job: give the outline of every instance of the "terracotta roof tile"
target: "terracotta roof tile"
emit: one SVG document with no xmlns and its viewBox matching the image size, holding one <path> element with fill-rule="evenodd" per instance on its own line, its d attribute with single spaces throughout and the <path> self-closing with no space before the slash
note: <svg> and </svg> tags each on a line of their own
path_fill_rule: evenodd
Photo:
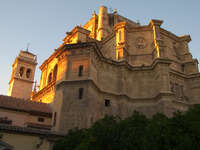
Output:
<svg viewBox="0 0 200 150">
<path fill-rule="evenodd" d="M 52 110 L 49 104 L 44 103 L 36 102 L 30 100 L 26 100 L 22 99 L 9 96 L 1 95 L 0 96 L 0 108 L 11 109 L 21 111 L 30 112 L 31 114 L 31 112 L 47 114 L 52 114 Z"/>
</svg>

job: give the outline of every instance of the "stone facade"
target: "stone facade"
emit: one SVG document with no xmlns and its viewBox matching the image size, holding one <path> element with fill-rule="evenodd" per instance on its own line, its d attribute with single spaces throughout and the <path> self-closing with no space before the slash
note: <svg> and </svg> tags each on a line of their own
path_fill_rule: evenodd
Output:
<svg viewBox="0 0 200 150">
<path fill-rule="evenodd" d="M 108 13 L 107 8 L 102 6 L 99 11 L 98 15 L 94 12 L 91 19 L 82 27 L 77 25 L 71 32 L 67 32 L 67 36 L 63 40 L 63 44 L 42 64 L 40 68 L 42 72 L 39 91 L 35 92 L 32 96 L 32 101 L 41 101 L 45 103 L 51 103 L 54 111 L 53 116 L 53 130 L 65 132 L 74 127 L 88 127 L 95 121 L 101 118 L 105 115 L 117 115 L 123 118 L 131 115 L 134 110 L 140 111 L 150 117 L 157 112 L 161 112 L 171 117 L 173 112 L 178 110 L 183 111 L 187 110 L 190 105 L 199 103 L 200 94 L 200 74 L 198 68 L 198 61 L 192 57 L 188 47 L 188 44 L 191 40 L 189 35 L 181 36 L 177 36 L 161 27 L 163 21 L 159 20 L 151 20 L 149 24 L 143 26 L 119 15 L 116 11 L 112 13 Z"/>
</svg>

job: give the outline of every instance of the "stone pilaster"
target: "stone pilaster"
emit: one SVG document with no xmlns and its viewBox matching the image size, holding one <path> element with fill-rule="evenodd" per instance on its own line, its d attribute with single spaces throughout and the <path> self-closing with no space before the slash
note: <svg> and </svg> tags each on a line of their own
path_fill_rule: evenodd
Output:
<svg viewBox="0 0 200 150">
<path fill-rule="evenodd" d="M 152 27 L 154 36 L 154 44 L 156 49 L 157 57 L 159 58 L 161 56 L 160 51 L 159 45 L 160 41 L 160 30 L 159 32 L 160 28 L 161 24 L 162 26 L 163 21 L 159 20 L 151 20 L 149 25 Z"/>
</svg>

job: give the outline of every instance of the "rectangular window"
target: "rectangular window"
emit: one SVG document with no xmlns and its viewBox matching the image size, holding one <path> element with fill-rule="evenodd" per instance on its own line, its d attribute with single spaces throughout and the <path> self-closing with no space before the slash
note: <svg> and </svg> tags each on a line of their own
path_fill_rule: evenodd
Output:
<svg viewBox="0 0 200 150">
<path fill-rule="evenodd" d="M 82 99 L 83 97 L 83 91 L 84 89 L 83 88 L 79 88 L 79 99 Z"/>
<path fill-rule="evenodd" d="M 111 105 L 110 102 L 110 100 L 106 99 L 105 100 L 105 106 L 108 107 Z"/>
<path fill-rule="evenodd" d="M 54 112 L 54 115 L 53 126 L 57 125 L 56 124 L 56 122 L 57 112 Z"/>
<path fill-rule="evenodd" d="M 82 76 L 83 74 L 83 65 L 80 65 L 79 68 L 78 76 Z"/>
<path fill-rule="evenodd" d="M 38 120 L 38 122 L 44 122 L 44 118 L 39 117 Z"/>
<path fill-rule="evenodd" d="M 181 67 L 181 71 L 184 72 L 184 64 L 182 64 Z"/>
</svg>

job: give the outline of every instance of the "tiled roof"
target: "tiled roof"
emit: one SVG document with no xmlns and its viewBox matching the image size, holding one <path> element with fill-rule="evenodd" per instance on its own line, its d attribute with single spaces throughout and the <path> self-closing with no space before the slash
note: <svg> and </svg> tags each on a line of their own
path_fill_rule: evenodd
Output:
<svg viewBox="0 0 200 150">
<path fill-rule="evenodd" d="M 22 99 L 9 96 L 1 95 L 0 96 L 0 108 L 16 110 L 17 111 L 22 111 L 32 113 L 43 114 L 47 114 L 48 116 L 52 114 L 52 110 L 50 106 L 48 106 L 50 105 L 45 103 L 35 102 L 30 100 L 26 100 Z"/>
</svg>

